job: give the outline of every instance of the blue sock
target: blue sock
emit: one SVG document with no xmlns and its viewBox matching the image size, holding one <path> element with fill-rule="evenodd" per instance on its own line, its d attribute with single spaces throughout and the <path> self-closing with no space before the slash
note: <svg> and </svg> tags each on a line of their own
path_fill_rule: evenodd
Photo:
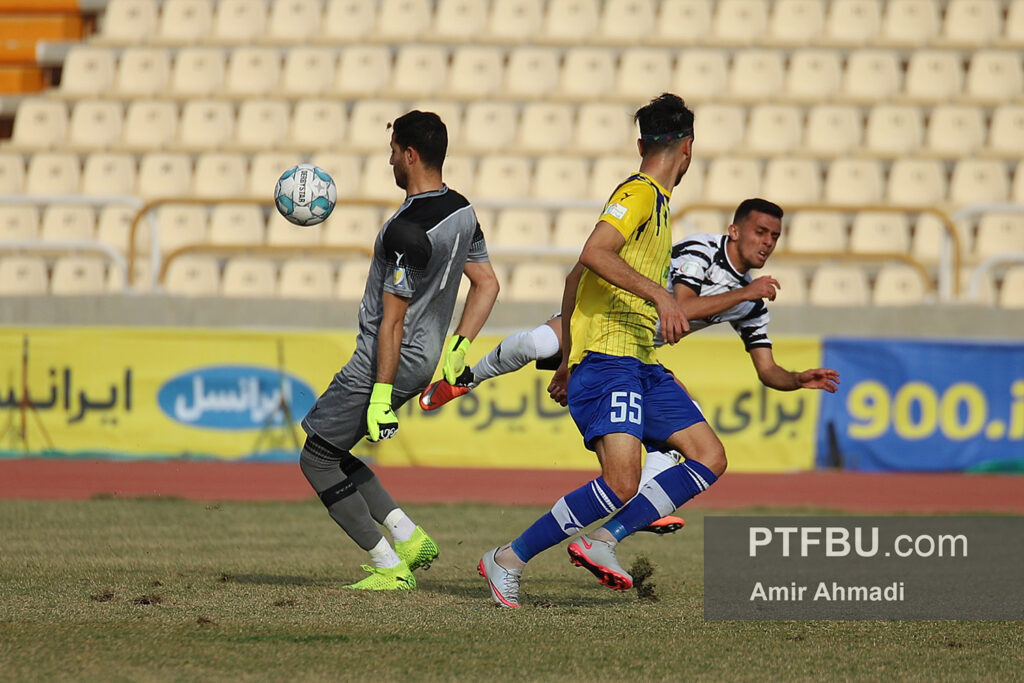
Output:
<svg viewBox="0 0 1024 683">
<path fill-rule="evenodd" d="M 603 527 L 619 541 L 663 516 L 669 514 L 712 485 L 718 479 L 706 466 L 694 460 L 687 460 L 679 465 L 670 468 L 660 473 L 646 483 L 634 497 L 610 520 Z"/>
<path fill-rule="evenodd" d="M 512 542 L 511 546 L 517 557 L 525 563 L 542 551 L 556 545 L 566 538 L 573 535 L 588 525 L 614 512 L 622 506 L 622 502 L 610 488 L 601 476 L 558 500 L 550 511 L 539 519 Z"/>
</svg>

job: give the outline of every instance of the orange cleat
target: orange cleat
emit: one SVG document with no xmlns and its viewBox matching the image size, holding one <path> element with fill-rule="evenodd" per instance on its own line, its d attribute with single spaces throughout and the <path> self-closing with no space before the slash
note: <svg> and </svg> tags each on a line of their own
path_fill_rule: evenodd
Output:
<svg viewBox="0 0 1024 683">
<path fill-rule="evenodd" d="M 671 516 L 666 516 L 657 520 L 648 526 L 638 530 L 658 534 L 667 534 L 676 532 L 685 526 L 685 522 L 682 518 Z"/>
</svg>

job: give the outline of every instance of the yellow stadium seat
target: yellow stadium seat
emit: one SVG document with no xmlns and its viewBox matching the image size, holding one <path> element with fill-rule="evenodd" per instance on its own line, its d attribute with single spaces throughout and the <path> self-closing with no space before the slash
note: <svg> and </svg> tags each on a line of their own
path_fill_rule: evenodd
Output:
<svg viewBox="0 0 1024 683">
<path fill-rule="evenodd" d="M 689 48 L 681 51 L 678 57 L 673 78 L 673 91 L 686 93 L 686 102 L 709 102 L 720 98 L 726 91 L 729 76 L 728 57 L 724 50 L 709 48 Z"/>
<path fill-rule="evenodd" d="M 32 205 L 0 205 L 0 241 L 35 240 L 39 238 L 40 226 L 39 209 Z"/>
<path fill-rule="evenodd" d="M 362 160 L 360 156 L 352 154 L 328 153 L 314 154 L 310 161 L 326 171 L 335 181 L 338 192 L 338 197 L 342 199 L 358 195 L 359 184 L 362 166 Z"/>
<path fill-rule="evenodd" d="M 902 46 L 918 47 L 927 44 L 938 35 L 940 26 L 939 7 L 936 3 L 917 0 L 888 0 L 882 25 L 881 38 L 887 44 Z"/>
<path fill-rule="evenodd" d="M 171 295 L 190 297 L 214 297 L 220 294 L 220 271 L 217 261 L 214 257 L 187 255 L 177 258 L 169 264 L 165 281 L 163 285 L 165 292 Z"/>
<path fill-rule="evenodd" d="M 166 93 L 172 74 L 170 52 L 166 49 L 147 46 L 126 48 L 121 54 L 113 87 L 114 94 L 131 98 L 156 97 Z"/>
<path fill-rule="evenodd" d="M 997 0 L 951 0 L 946 8 L 942 29 L 942 37 L 945 41 L 954 45 L 971 48 L 990 44 L 998 38 L 1002 30 L 1002 8 Z"/>
<path fill-rule="evenodd" d="M 902 85 L 903 69 L 900 64 L 897 53 L 893 50 L 869 49 L 860 49 L 852 51 L 848 56 L 841 89 L 841 96 L 844 100 L 872 104 L 889 100 L 901 91 Z"/>
<path fill-rule="evenodd" d="M 136 213 L 136 208 L 127 205 L 117 204 L 107 204 L 100 209 L 96 227 L 96 240 L 100 243 L 119 251 L 122 255 L 126 255 L 128 251 L 128 243 L 130 228 Z M 145 231 L 144 227 L 139 229 Z"/>
<path fill-rule="evenodd" d="M 971 156 L 983 146 L 986 131 L 983 111 L 978 107 L 962 105 L 937 105 L 931 112 L 926 139 L 928 151 L 947 157 Z"/>
<path fill-rule="evenodd" d="M 915 260 L 928 264 L 938 263 L 947 237 L 945 227 L 938 217 L 932 214 L 920 214 L 916 220 L 911 240 L 911 255 Z M 964 231 L 958 231 L 963 256 L 967 254 L 971 248 L 969 234 Z"/>
<path fill-rule="evenodd" d="M 212 40 L 218 43 L 235 44 L 250 44 L 261 39 L 265 32 L 267 19 L 265 2 L 254 2 L 250 0 L 219 0 L 212 33 Z"/>
<path fill-rule="evenodd" d="M 624 156 L 602 156 L 595 159 L 591 170 L 589 184 L 586 194 L 586 198 L 602 201 L 607 200 L 614 189 L 628 177 L 637 171 L 638 165 L 636 157 Z M 591 210 L 592 216 L 596 224 L 597 215 Z M 689 182 L 690 176 L 689 171 L 684 183 Z M 673 199 L 680 188 L 678 186 L 673 193 Z M 698 163 L 695 161 L 691 163 L 691 169 Z"/>
<path fill-rule="evenodd" d="M 1006 162 L 995 160 L 964 159 L 957 162 L 953 170 L 949 187 L 949 202 L 956 206 L 965 206 L 970 204 L 1008 201 L 1010 193 L 1010 177 Z"/>
<path fill-rule="evenodd" d="M 388 158 L 380 153 L 366 156 L 359 178 L 359 188 L 356 195 L 361 198 L 385 201 L 394 201 L 397 206 L 403 199 L 405 194 L 396 185 L 392 167 L 388 164 Z"/>
<path fill-rule="evenodd" d="M 906 96 L 912 100 L 928 103 L 939 103 L 958 98 L 963 90 L 964 74 L 961 56 L 955 51 L 917 49 L 911 54 L 907 68 L 904 88 Z"/>
<path fill-rule="evenodd" d="M 262 208 L 255 204 L 218 204 L 212 207 L 209 217 L 208 240 L 211 244 L 262 244 L 265 240 L 265 222 Z"/>
<path fill-rule="evenodd" d="M 93 208 L 87 205 L 55 204 L 46 207 L 43 214 L 40 238 L 43 242 L 59 242 L 90 241 L 95 238 L 95 216 Z"/>
<path fill-rule="evenodd" d="M 101 258 L 82 256 L 66 256 L 56 259 L 53 268 L 50 285 L 51 294 L 59 296 L 94 295 L 103 293 L 105 289 L 106 273 L 106 262 Z"/>
<path fill-rule="evenodd" d="M 396 58 L 389 91 L 399 96 L 410 97 L 434 95 L 441 91 L 447 79 L 448 59 L 447 49 L 441 46 L 427 45 L 412 45 L 399 48 Z"/>
<path fill-rule="evenodd" d="M 1018 98 L 1024 89 L 1024 79 L 1019 52 L 1007 50 L 998 51 L 990 50 L 980 50 L 973 53 L 967 72 L 964 93 L 965 100 L 982 103 L 999 104 Z"/>
<path fill-rule="evenodd" d="M 981 218 L 978 225 L 977 236 L 974 247 L 974 255 L 979 260 L 1000 254 L 1018 252 L 1024 252 L 1024 213 L 985 212 Z"/>
<path fill-rule="evenodd" d="M 562 209 L 556 214 L 551 243 L 553 247 L 580 250 L 594 229 L 597 223 L 597 211 L 589 209 Z"/>
<path fill-rule="evenodd" d="M 379 4 L 378 18 L 374 34 L 375 39 L 390 42 L 414 42 L 430 24 L 432 16 L 432 2 L 428 0 L 381 0 Z"/>
<path fill-rule="evenodd" d="M 334 292 L 336 298 L 347 301 L 359 301 L 363 296 L 371 263 L 369 258 L 354 258 L 343 261 L 339 267 Z"/>
<path fill-rule="evenodd" d="M 45 260 L 39 257 L 21 256 L 7 256 L 0 258 L 0 296 L 29 296 L 46 294 L 49 286 L 49 276 Z"/>
<path fill-rule="evenodd" d="M 881 4 L 879 0 L 833 0 L 830 4 L 829 14 L 824 28 L 824 37 L 827 44 L 838 46 L 862 46 L 875 41 L 881 30 Z"/>
<path fill-rule="evenodd" d="M 673 226 L 673 241 L 678 241 L 691 235 L 703 233 L 710 234 L 725 234 L 729 224 L 729 219 L 724 212 L 713 210 L 693 210 L 685 213 L 681 218 L 676 220 Z"/>
<path fill-rule="evenodd" d="M 808 299 L 808 290 L 807 277 L 801 268 L 793 266 L 787 266 L 774 263 L 759 271 L 750 273 L 753 278 L 762 275 L 767 275 L 775 278 L 779 283 L 776 298 L 770 305 L 774 306 L 801 306 L 806 304 Z"/>
<path fill-rule="evenodd" d="M 452 154 L 445 158 L 443 170 L 445 184 L 464 195 L 471 198 L 475 195 L 475 189 L 476 157 L 469 155 Z"/>
</svg>

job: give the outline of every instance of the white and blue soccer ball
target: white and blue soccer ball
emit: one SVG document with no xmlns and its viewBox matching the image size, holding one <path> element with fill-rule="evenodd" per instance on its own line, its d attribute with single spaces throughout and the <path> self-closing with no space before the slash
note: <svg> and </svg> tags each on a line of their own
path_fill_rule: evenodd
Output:
<svg viewBox="0 0 1024 683">
<path fill-rule="evenodd" d="M 322 169 L 310 163 L 301 163 L 285 171 L 278 180 L 275 190 L 275 204 L 280 213 L 291 223 L 305 227 L 316 225 L 322 222 L 330 215 L 337 201 L 337 189 L 334 181 L 329 174 Z"/>
</svg>

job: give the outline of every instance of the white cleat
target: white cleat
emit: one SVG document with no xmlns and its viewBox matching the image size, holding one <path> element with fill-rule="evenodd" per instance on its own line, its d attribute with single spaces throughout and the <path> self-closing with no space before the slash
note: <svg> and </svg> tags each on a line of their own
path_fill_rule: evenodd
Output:
<svg viewBox="0 0 1024 683">
<path fill-rule="evenodd" d="M 568 553 L 574 565 L 583 567 L 591 572 L 604 585 L 615 590 L 628 590 L 634 585 L 631 575 L 622 568 L 617 559 L 614 548 L 614 544 L 607 542 L 593 539 L 584 534 L 577 539 L 568 545 Z"/>
<path fill-rule="evenodd" d="M 519 586 L 522 570 L 507 569 L 498 564 L 495 556 L 500 546 L 485 553 L 477 566 L 479 574 L 487 580 L 491 593 L 492 598 L 497 605 L 502 607 L 517 608 L 521 607 L 519 600 Z"/>
</svg>

